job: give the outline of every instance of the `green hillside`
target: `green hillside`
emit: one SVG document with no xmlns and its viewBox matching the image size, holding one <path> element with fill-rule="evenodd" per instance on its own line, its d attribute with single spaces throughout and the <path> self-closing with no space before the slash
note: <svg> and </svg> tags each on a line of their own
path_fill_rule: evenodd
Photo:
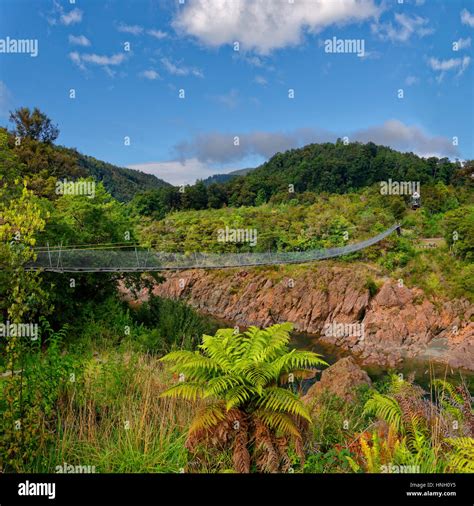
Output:
<svg viewBox="0 0 474 506">
<path fill-rule="evenodd" d="M 24 137 L 18 145 L 14 135 L 4 128 L 0 128 L 0 160 L 6 160 L 2 166 L 2 176 L 11 181 L 15 178 L 25 179 L 29 181 L 29 185 L 39 196 L 54 197 L 55 181 L 65 179 L 70 180 L 91 177 L 97 181 L 102 182 L 109 193 L 119 201 L 130 201 L 136 193 L 171 186 L 166 182 L 148 174 L 135 170 L 118 167 L 83 154 L 74 149 L 54 145 L 52 142 L 45 142 L 29 137 Z M 7 161 L 13 156 L 17 161 L 14 166 Z"/>
<path fill-rule="evenodd" d="M 446 158 L 431 157 L 426 159 L 411 153 L 401 153 L 384 146 L 379 146 L 373 143 L 344 143 L 339 141 L 335 143 L 314 144 L 277 154 L 255 169 L 222 182 L 199 181 L 195 184 L 186 186 L 183 192 L 176 188 L 168 188 L 137 197 L 136 205 L 141 214 L 161 218 L 169 211 L 228 207 L 253 206 L 269 202 L 273 203 L 286 202 L 297 198 L 302 203 L 306 203 L 305 194 L 335 193 L 340 194 L 349 193 L 391 179 L 395 181 L 420 183 L 424 189 L 424 201 L 443 206 L 451 205 L 429 189 L 438 184 L 455 186 L 459 192 L 466 192 L 474 183 L 471 177 L 472 163 L 462 164 L 458 161 L 453 162 Z"/>
</svg>

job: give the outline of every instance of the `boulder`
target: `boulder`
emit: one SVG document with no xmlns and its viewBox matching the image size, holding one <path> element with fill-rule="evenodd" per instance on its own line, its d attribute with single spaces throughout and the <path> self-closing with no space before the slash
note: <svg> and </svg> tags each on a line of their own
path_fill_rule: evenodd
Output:
<svg viewBox="0 0 474 506">
<path fill-rule="evenodd" d="M 356 362 L 353 357 L 346 357 L 339 360 L 334 364 L 323 371 L 321 376 L 321 380 L 314 384 L 303 398 L 303 402 L 308 402 L 326 390 L 349 402 L 353 400 L 354 396 L 354 390 L 361 385 L 371 385 L 371 381 L 368 375 Z"/>
</svg>

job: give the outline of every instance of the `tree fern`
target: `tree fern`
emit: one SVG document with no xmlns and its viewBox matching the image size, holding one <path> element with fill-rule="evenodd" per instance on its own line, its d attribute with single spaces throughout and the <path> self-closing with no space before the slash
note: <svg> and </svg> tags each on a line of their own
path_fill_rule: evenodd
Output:
<svg viewBox="0 0 474 506">
<path fill-rule="evenodd" d="M 204 406 L 199 407 L 188 434 L 188 448 L 196 448 L 196 439 L 201 439 L 204 443 L 225 445 L 230 443 L 234 453 L 234 467 L 239 472 L 248 471 L 250 466 L 246 452 L 253 447 L 257 453 L 255 461 L 260 470 L 271 471 L 287 465 L 288 457 L 283 450 L 289 444 L 278 441 L 278 437 L 285 436 L 293 440 L 296 450 L 302 453 L 302 427 L 311 420 L 308 410 L 296 394 L 281 385 L 287 382 L 290 373 L 300 376 L 312 374 L 311 368 L 325 363 L 320 356 L 311 352 L 288 349 L 292 325 L 288 323 L 271 326 L 266 329 L 251 327 L 244 333 L 237 333 L 232 329 L 220 329 L 214 336 L 204 335 L 198 352 L 180 351 L 172 352 L 161 359 L 179 376 L 181 382 L 165 391 L 162 396 L 178 397 L 191 401 L 203 400 Z"/>
</svg>

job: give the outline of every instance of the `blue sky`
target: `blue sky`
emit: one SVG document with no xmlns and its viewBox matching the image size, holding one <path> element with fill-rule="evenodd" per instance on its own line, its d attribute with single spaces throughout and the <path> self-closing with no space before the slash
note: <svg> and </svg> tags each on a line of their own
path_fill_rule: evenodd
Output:
<svg viewBox="0 0 474 506">
<path fill-rule="evenodd" d="M 332 141 L 339 137 L 379 143 L 425 156 L 434 155 L 474 159 L 474 86 L 472 53 L 474 33 L 474 5 L 468 0 L 359 0 L 186 0 L 181 5 L 178 0 L 0 0 L 0 124 L 7 125 L 8 111 L 21 106 L 39 107 L 61 127 L 59 143 L 112 163 L 141 169 L 176 184 L 193 182 L 197 178 L 259 164 L 276 152 L 313 142 Z M 9 39 L 37 40 L 38 56 L 2 51 L 2 41 Z M 344 52 L 328 52 L 327 40 L 343 43 Z M 70 89 L 75 90 L 75 98 L 70 98 Z M 351 50 L 358 46 L 360 56 Z"/>
</svg>

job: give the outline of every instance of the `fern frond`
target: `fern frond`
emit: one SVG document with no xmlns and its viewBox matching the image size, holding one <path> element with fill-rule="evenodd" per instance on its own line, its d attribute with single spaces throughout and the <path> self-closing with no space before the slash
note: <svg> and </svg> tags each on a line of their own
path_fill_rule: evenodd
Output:
<svg viewBox="0 0 474 506">
<path fill-rule="evenodd" d="M 438 389 L 439 395 L 440 393 L 441 398 L 449 397 L 453 400 L 459 405 L 463 405 L 463 399 L 461 395 L 456 391 L 456 387 L 447 381 L 440 379 L 434 379 L 432 382 L 433 386 Z"/>
<path fill-rule="evenodd" d="M 345 457 L 351 468 L 354 473 L 360 473 L 361 471 L 361 466 L 358 465 L 351 457 L 346 455 Z"/>
<path fill-rule="evenodd" d="M 225 419 L 225 408 L 222 403 L 214 403 L 209 405 L 202 407 L 198 412 L 194 418 L 192 423 L 189 429 L 189 438 L 194 433 L 203 429 L 208 430 L 212 428 L 218 424 Z"/>
<path fill-rule="evenodd" d="M 301 433 L 297 426 L 290 416 L 284 413 L 269 411 L 261 409 L 255 411 L 255 415 L 259 420 L 270 428 L 283 434 L 284 435 L 292 436 L 296 438 L 301 438 Z"/>
<path fill-rule="evenodd" d="M 210 379 L 204 387 L 205 391 L 204 397 L 218 396 L 225 393 L 227 391 L 236 386 L 244 383 L 243 379 L 236 375 L 230 374 L 220 376 Z"/>
<path fill-rule="evenodd" d="M 296 394 L 286 389 L 278 387 L 269 387 L 264 391 L 264 395 L 257 403 L 259 407 L 273 411 L 284 412 L 295 415 L 297 415 L 311 422 L 311 418 L 308 410 Z"/>
<path fill-rule="evenodd" d="M 388 396 L 375 392 L 372 397 L 372 398 L 367 401 L 364 408 L 364 414 L 374 415 L 384 420 L 389 424 L 393 424 L 398 431 L 402 431 L 403 426 L 402 421 L 402 412 L 400 407 L 396 400 Z"/>
<path fill-rule="evenodd" d="M 248 439 L 248 435 L 247 431 L 240 430 L 237 434 L 235 438 L 233 452 L 233 462 L 234 468 L 237 472 L 242 473 L 250 473 L 250 454 L 247 447 Z"/>
<path fill-rule="evenodd" d="M 261 391 L 261 388 L 274 380 L 271 364 L 263 363 L 252 363 L 248 364 L 244 362 L 241 367 L 239 364 L 239 370 L 245 379 L 245 380 L 254 385 Z"/>
<path fill-rule="evenodd" d="M 274 376 L 277 380 L 282 374 L 291 372 L 296 369 L 298 370 L 305 369 L 322 365 L 329 365 L 320 357 L 322 356 L 312 352 L 296 350 L 294 348 L 292 351 L 281 356 L 272 362 L 272 367 Z"/>
<path fill-rule="evenodd" d="M 263 352 L 262 360 L 273 360 L 279 356 L 286 348 L 290 340 L 290 333 L 293 329 L 293 324 L 289 322 L 280 324 L 276 324 L 266 329 L 268 334 L 266 346 Z"/>
<path fill-rule="evenodd" d="M 242 358 L 246 361 L 253 362 L 258 362 L 262 360 L 264 356 L 264 351 L 266 347 L 269 340 L 269 333 L 267 329 L 260 329 L 252 325 L 244 334 L 246 337 L 247 346 Z"/>
<path fill-rule="evenodd" d="M 231 389 L 227 392 L 225 396 L 226 404 L 226 409 L 229 410 L 235 407 L 239 406 L 247 401 L 251 398 L 252 394 L 254 395 L 257 393 L 255 389 L 251 387 L 244 385 L 240 385 Z"/>
<path fill-rule="evenodd" d="M 454 449 L 449 455 L 449 465 L 453 472 L 468 473 L 474 473 L 474 438 L 466 437 L 462 437 L 458 438 L 448 438 L 444 440 Z"/>
<path fill-rule="evenodd" d="M 185 383 L 180 383 L 169 388 L 160 394 L 160 397 L 164 397 L 181 398 L 191 401 L 195 401 L 199 398 L 203 397 L 205 392 L 203 386 L 197 383 L 191 383 L 187 382 Z"/>
</svg>

